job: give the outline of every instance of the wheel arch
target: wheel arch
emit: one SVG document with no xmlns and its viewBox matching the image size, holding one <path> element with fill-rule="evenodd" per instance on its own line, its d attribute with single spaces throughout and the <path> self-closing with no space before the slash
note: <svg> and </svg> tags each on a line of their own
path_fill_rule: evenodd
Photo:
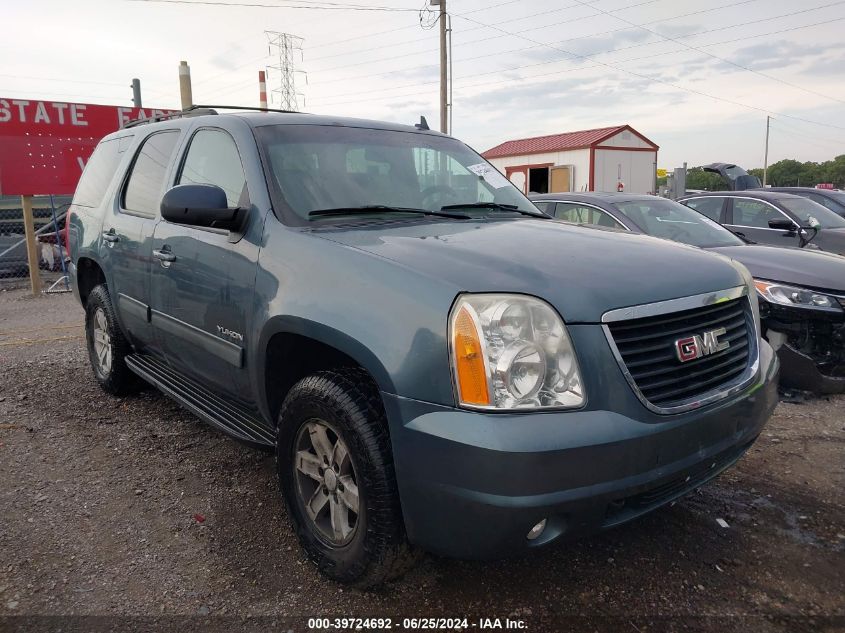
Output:
<svg viewBox="0 0 845 633">
<path fill-rule="evenodd" d="M 291 387 L 301 378 L 321 370 L 343 367 L 359 367 L 367 372 L 380 390 L 391 393 L 395 391 L 393 382 L 385 366 L 367 346 L 335 328 L 306 319 L 295 317 L 275 317 L 264 326 L 259 341 L 257 358 L 261 361 L 256 365 L 259 406 L 263 415 L 275 425 L 280 406 Z"/>
<path fill-rule="evenodd" d="M 79 299 L 84 309 L 87 305 L 87 300 L 90 293 L 93 288 L 100 284 L 107 284 L 105 274 L 103 269 L 97 261 L 89 257 L 81 257 L 77 260 L 76 267 L 76 282 L 79 294 Z"/>
</svg>

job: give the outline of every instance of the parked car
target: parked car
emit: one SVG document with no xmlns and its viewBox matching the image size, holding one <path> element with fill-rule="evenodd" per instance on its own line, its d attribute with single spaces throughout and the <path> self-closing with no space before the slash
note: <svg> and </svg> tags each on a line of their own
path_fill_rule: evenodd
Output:
<svg viewBox="0 0 845 633">
<path fill-rule="evenodd" d="M 679 201 L 721 224 L 739 236 L 757 243 L 777 246 L 806 247 L 845 255 L 845 219 L 828 209 L 806 198 L 785 193 L 765 190 L 749 190 L 740 192 L 717 192 L 681 197 Z"/>
<path fill-rule="evenodd" d="M 754 277 L 761 308 L 763 335 L 777 351 L 782 365 L 781 382 L 784 386 L 822 393 L 845 393 L 845 257 L 818 251 L 750 244 L 710 219 L 677 202 L 648 195 L 601 193 L 531 195 L 536 206 L 548 214 L 565 221 L 655 236 L 707 249 L 744 264 Z"/>
<path fill-rule="evenodd" d="M 807 187 L 772 187 L 765 190 L 767 191 L 787 193 L 804 197 L 824 206 L 839 215 L 845 217 L 845 191 L 836 189 L 832 190 L 828 189 L 819 189 Z"/>
<path fill-rule="evenodd" d="M 759 335 L 758 299 L 752 277 L 742 265 L 703 251 L 651 238 L 608 233 L 558 223 L 540 212 L 494 168 L 463 143 L 419 125 L 414 127 L 325 116 L 269 113 L 216 114 L 212 112 L 132 126 L 105 137 L 85 168 L 70 211 L 73 290 L 85 309 L 87 345 L 94 376 L 105 391 L 122 395 L 137 387 L 137 377 L 154 385 L 204 420 L 249 444 L 275 451 L 283 495 L 293 527 L 310 558 L 331 578 L 360 585 L 374 585 L 399 573 L 411 559 L 412 546 L 457 557 L 500 557 L 624 523 L 685 494 L 736 462 L 755 440 L 776 404 L 777 357 Z"/>
</svg>

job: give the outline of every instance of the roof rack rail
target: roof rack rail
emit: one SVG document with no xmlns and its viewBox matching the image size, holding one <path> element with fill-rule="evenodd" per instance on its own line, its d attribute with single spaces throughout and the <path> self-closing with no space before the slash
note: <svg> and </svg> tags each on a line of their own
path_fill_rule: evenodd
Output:
<svg viewBox="0 0 845 633">
<path fill-rule="evenodd" d="M 298 113 L 297 111 L 244 106 L 214 105 L 193 105 L 183 110 L 155 115 L 148 118 L 132 120 L 122 125 L 122 128 L 129 128 L 144 124 L 157 122 L 177 118 L 219 114 L 216 110 L 237 110 L 266 112 L 287 113 Z"/>
</svg>

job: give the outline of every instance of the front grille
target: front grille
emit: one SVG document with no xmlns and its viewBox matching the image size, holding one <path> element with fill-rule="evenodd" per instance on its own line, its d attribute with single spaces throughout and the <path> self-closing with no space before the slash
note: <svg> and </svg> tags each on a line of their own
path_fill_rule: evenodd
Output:
<svg viewBox="0 0 845 633">
<path fill-rule="evenodd" d="M 756 342 L 753 336 L 753 322 L 748 301 L 745 296 L 720 303 L 667 314 L 610 323 L 608 327 L 623 362 L 637 388 L 649 403 L 663 409 L 685 404 L 709 392 L 737 381 L 756 354 Z M 720 342 L 728 341 L 730 345 L 727 349 L 683 363 L 678 360 L 674 345 L 678 339 L 696 335 L 719 328 L 725 328 L 726 333 L 718 337 Z"/>
</svg>

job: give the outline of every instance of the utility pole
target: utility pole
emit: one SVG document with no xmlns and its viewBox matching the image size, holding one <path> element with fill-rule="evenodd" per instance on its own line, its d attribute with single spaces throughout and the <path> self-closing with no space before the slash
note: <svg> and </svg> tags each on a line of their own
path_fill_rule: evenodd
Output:
<svg viewBox="0 0 845 633">
<path fill-rule="evenodd" d="M 131 86 L 133 93 L 133 106 L 136 108 L 142 108 L 141 86 L 139 78 L 133 78 Z"/>
<path fill-rule="evenodd" d="M 771 117 L 767 115 L 765 148 L 764 159 L 763 177 L 762 182 L 763 187 L 766 187 L 767 183 L 767 177 L 768 157 L 769 147 L 770 125 L 770 121 Z"/>
<path fill-rule="evenodd" d="M 182 110 L 188 110 L 193 104 L 190 70 L 187 61 L 181 61 L 179 68 L 179 78 L 181 102 L 181 106 Z"/>
<path fill-rule="evenodd" d="M 444 134 L 448 133 L 448 123 L 447 106 L 448 98 L 447 75 L 447 23 L 446 0 L 432 0 L 432 4 L 439 4 L 440 10 L 439 23 L 440 45 L 440 130 Z"/>
</svg>

